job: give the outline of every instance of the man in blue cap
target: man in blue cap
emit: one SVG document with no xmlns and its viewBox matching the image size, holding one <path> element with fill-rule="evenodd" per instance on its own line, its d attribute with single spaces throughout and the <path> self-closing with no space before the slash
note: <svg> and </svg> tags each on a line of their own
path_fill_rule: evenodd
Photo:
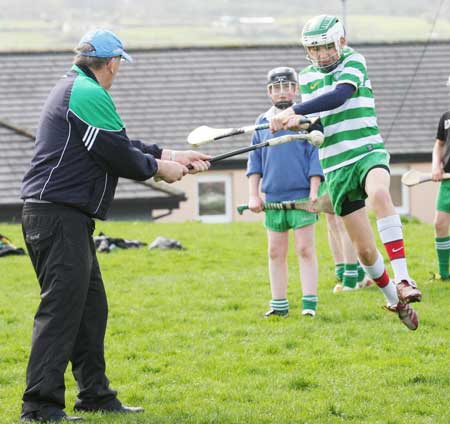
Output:
<svg viewBox="0 0 450 424">
<path fill-rule="evenodd" d="M 98 57 L 108 58 L 115 57 L 121 57 L 129 62 L 133 62 L 133 61 L 130 55 L 124 51 L 124 47 L 122 41 L 112 32 L 108 30 L 98 29 L 86 33 L 82 38 L 79 43 L 81 47 L 85 44 L 90 44 L 91 49 L 83 53 L 83 56 Z"/>
<path fill-rule="evenodd" d="M 123 406 L 117 397 L 117 392 L 110 388 L 105 372 L 104 343 L 108 310 L 105 291 L 92 237 L 95 226 L 94 218 L 105 219 L 112 201 L 119 176 L 140 181 L 156 176 L 170 183 L 181 179 L 185 174 L 208 170 L 210 157 L 196 151 L 178 151 L 163 149 L 156 145 L 129 139 L 123 122 L 108 91 L 117 75 L 122 59 L 132 62 L 119 38 L 111 31 L 97 30 L 84 35 L 77 48 L 73 66 L 66 76 L 58 82 L 50 93 L 42 111 L 36 137 L 35 153 L 30 168 L 23 179 L 22 197 L 25 201 L 22 218 L 22 228 L 28 251 L 41 288 L 41 301 L 34 319 L 32 346 L 27 371 L 27 386 L 23 396 L 21 421 L 38 422 L 81 421 L 81 417 L 69 417 L 65 412 L 65 394 L 64 373 L 70 360 L 79 391 L 74 410 L 127 413 L 142 412 L 142 408 Z"/>
</svg>

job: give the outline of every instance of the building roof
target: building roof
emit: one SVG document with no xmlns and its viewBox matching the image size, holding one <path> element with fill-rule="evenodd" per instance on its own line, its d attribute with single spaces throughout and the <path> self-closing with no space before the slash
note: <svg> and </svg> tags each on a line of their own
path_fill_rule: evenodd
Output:
<svg viewBox="0 0 450 424">
<path fill-rule="evenodd" d="M 119 112 L 127 126 L 128 136 L 168 148 L 187 149 L 186 137 L 191 130 L 201 125 L 222 128 L 251 125 L 259 114 L 270 106 L 265 90 L 265 77 L 268 70 L 277 66 L 289 66 L 299 69 L 307 65 L 303 50 L 298 46 L 274 46 L 152 49 L 131 51 L 136 63 L 122 65 L 119 76 L 111 92 L 114 98 Z M 420 42 L 389 44 L 356 44 L 351 46 L 366 56 L 371 81 L 374 89 L 380 129 L 388 150 L 394 155 L 408 155 L 429 154 L 433 146 L 438 120 L 442 113 L 448 109 L 448 91 L 445 84 L 450 72 L 450 44 L 446 42 L 433 42 L 426 46 Z M 0 119 L 6 119 L 18 126 L 34 132 L 38 122 L 39 112 L 51 87 L 70 67 L 72 52 L 16 53 L 0 53 Z M 201 149 L 211 154 L 217 154 L 248 144 L 249 136 L 238 136 L 205 146 Z M 18 152 L 27 150 L 15 135 L 13 139 Z"/>
<path fill-rule="evenodd" d="M 1 160 L 0 171 L 0 205 L 12 205 L 21 203 L 20 196 L 20 187 L 22 179 L 28 167 L 32 157 L 33 151 L 33 141 L 32 134 L 26 134 L 26 131 L 22 132 L 18 129 L 14 129 L 14 126 L 0 121 L 0 156 Z M 159 183 L 154 183 L 153 181 L 139 182 L 123 179 L 119 179 L 115 199 L 120 200 L 136 199 L 149 200 L 153 201 L 151 204 L 156 210 L 160 204 L 162 209 L 171 208 L 177 208 L 180 201 L 186 200 L 184 192 L 168 185 L 163 182 Z"/>
</svg>

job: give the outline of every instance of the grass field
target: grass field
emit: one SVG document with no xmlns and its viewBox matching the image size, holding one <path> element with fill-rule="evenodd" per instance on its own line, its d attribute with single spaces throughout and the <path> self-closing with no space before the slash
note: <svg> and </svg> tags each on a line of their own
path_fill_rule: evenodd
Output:
<svg viewBox="0 0 450 424">
<path fill-rule="evenodd" d="M 110 312 L 106 342 L 107 374 L 124 404 L 145 406 L 146 412 L 133 418 L 83 413 L 87 423 L 306 423 L 312 424 L 347 423 L 413 424 L 450 422 L 449 320 L 450 284 L 425 282 L 435 267 L 432 227 L 415 222 L 406 223 L 404 229 L 411 272 L 422 288 L 424 300 L 417 308 L 421 318 L 420 327 L 415 333 L 407 330 L 395 315 L 382 311 L 383 297 L 375 287 L 358 292 L 333 295 L 333 267 L 326 239 L 325 223 L 322 218 L 317 227 L 317 240 L 320 269 L 318 316 L 314 319 L 302 318 L 300 314 L 300 296 L 296 261 L 291 248 L 289 298 L 292 311 L 288 319 L 268 320 L 263 318 L 270 296 L 267 273 L 265 232 L 260 223 L 237 223 L 229 225 L 124 223 L 97 223 L 97 230 L 112 236 L 151 241 L 159 235 L 177 239 L 187 247 L 186 251 L 149 251 L 145 249 L 122 251 L 99 255 L 108 296 Z M 0 258 L 0 423 L 12 423 L 18 420 L 30 342 L 33 316 L 39 300 L 38 286 L 28 257 Z M 2 224 L 0 232 L 12 238 L 16 246 L 24 246 L 19 226 Z M 71 412 L 77 389 L 69 368 L 67 375 L 67 412 Z"/>
</svg>

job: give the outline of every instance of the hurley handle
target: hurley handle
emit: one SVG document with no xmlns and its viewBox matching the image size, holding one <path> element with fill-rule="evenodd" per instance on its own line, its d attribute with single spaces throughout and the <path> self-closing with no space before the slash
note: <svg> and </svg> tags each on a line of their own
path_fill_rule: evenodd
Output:
<svg viewBox="0 0 450 424">
<path fill-rule="evenodd" d="M 244 211 L 249 209 L 248 204 L 242 204 L 237 206 L 237 212 L 240 214 L 238 215 L 242 215 Z"/>
</svg>

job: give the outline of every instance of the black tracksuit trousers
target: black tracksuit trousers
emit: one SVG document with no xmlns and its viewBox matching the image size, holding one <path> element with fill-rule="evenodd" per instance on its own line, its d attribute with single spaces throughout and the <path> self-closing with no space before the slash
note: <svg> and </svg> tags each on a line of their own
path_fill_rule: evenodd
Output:
<svg viewBox="0 0 450 424">
<path fill-rule="evenodd" d="M 37 411 L 52 408 L 65 409 L 65 394 L 64 373 L 70 360 L 72 364 L 72 371 L 78 385 L 79 391 L 77 405 L 86 406 L 100 406 L 116 401 L 116 392 L 109 388 L 109 382 L 105 374 L 104 343 L 108 310 L 107 301 L 92 236 L 96 224 L 91 218 L 73 208 L 55 204 L 25 203 L 22 218 L 22 228 L 28 251 L 41 288 L 41 301 L 34 319 L 31 354 L 29 358 L 26 381 L 27 386 L 23 396 L 23 412 Z"/>
</svg>

